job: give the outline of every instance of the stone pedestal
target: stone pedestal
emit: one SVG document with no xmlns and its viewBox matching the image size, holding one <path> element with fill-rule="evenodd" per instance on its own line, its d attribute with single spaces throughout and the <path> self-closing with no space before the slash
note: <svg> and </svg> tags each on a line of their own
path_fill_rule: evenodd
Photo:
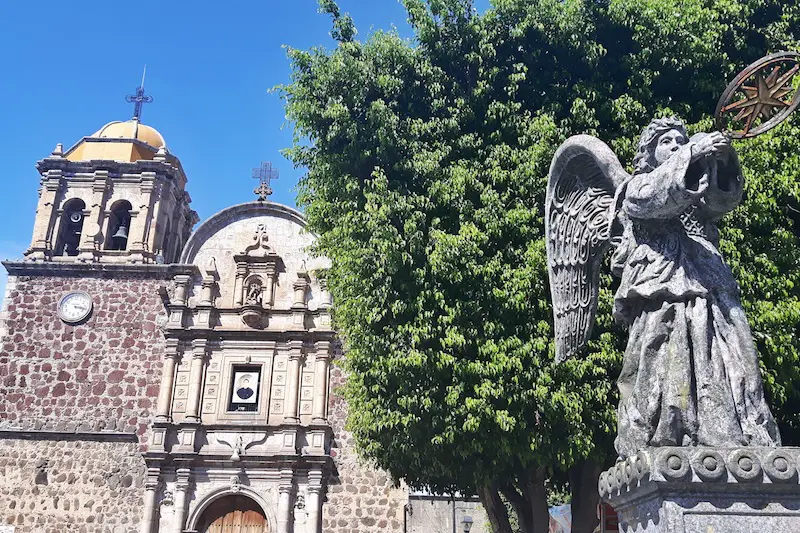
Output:
<svg viewBox="0 0 800 533">
<path fill-rule="evenodd" d="M 798 462 L 800 458 L 800 448 L 779 448 L 745 447 L 727 449 L 702 447 L 665 447 L 644 450 L 635 457 L 619 462 L 600 476 L 599 489 L 602 499 L 614 507 L 619 516 L 620 530 L 625 533 L 780 533 L 800 530 L 800 484 L 798 480 Z"/>
</svg>

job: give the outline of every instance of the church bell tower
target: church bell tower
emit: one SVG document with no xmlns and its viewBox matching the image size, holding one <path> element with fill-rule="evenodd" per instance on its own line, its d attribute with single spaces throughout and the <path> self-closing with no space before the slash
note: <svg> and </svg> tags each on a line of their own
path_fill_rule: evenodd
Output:
<svg viewBox="0 0 800 533">
<path fill-rule="evenodd" d="M 129 100 L 136 103 L 133 119 L 123 122 L 110 122 L 91 135 L 83 138 L 65 152 L 59 143 L 50 156 L 37 163 L 41 184 L 31 246 L 25 255 L 28 261 L 124 263 L 169 263 L 177 261 L 181 250 L 198 218 L 189 206 L 191 200 L 185 189 L 187 180 L 179 160 L 168 151 L 164 138 L 157 130 L 141 122 L 141 104 L 149 99 L 140 87 Z"/>
</svg>

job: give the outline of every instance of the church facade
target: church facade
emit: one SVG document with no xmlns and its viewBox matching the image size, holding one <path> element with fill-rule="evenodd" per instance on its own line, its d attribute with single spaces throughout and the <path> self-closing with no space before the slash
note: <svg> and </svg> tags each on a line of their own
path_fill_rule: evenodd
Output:
<svg viewBox="0 0 800 533">
<path fill-rule="evenodd" d="M 42 178 L 31 246 L 22 259 L 3 262 L 9 274 L 0 320 L 0 532 L 227 533 L 347 533 L 404 531 L 409 493 L 393 486 L 387 475 L 359 462 L 344 426 L 347 405 L 335 392 L 345 379 L 335 362 L 343 353 L 331 325 L 331 300 L 325 285 L 326 260 L 311 257 L 307 250 L 313 239 L 300 212 L 264 198 L 229 207 L 200 223 L 190 204 L 186 178 L 179 159 L 169 152 L 162 136 L 137 118 L 108 124 L 66 151 L 60 146 L 36 165 Z"/>
</svg>

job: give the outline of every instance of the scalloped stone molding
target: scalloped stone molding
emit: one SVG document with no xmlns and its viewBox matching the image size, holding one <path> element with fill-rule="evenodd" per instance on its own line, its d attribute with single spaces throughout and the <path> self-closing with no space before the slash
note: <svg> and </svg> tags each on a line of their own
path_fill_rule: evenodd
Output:
<svg viewBox="0 0 800 533">
<path fill-rule="evenodd" d="M 621 531 L 627 533 L 763 533 L 800 531 L 800 483 L 798 479 L 800 464 L 800 448 L 738 447 L 734 448 L 687 447 L 664 447 L 644 450 L 602 473 L 599 480 L 599 491 L 602 498 L 618 511 Z"/>
</svg>

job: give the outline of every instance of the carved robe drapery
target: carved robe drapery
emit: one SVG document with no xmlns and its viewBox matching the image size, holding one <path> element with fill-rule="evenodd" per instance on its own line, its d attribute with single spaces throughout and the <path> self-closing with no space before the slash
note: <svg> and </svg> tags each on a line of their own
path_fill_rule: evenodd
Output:
<svg viewBox="0 0 800 533">
<path fill-rule="evenodd" d="M 685 145 L 654 171 L 636 175 L 626 184 L 621 216 L 626 228 L 612 260 L 614 271 L 622 276 L 615 302 L 615 317 L 630 326 L 629 340 L 619 381 L 620 397 L 617 451 L 625 458 L 648 446 L 693 445 L 726 446 L 759 445 L 772 446 L 781 444 L 777 427 L 764 398 L 756 350 L 740 300 L 737 283 L 718 251 L 718 232 L 714 222 L 737 206 L 741 199 L 743 182 L 735 155 L 732 150 L 727 163 L 691 164 L 692 145 Z M 710 183 L 701 203 L 693 193 L 703 172 Z"/>
</svg>

